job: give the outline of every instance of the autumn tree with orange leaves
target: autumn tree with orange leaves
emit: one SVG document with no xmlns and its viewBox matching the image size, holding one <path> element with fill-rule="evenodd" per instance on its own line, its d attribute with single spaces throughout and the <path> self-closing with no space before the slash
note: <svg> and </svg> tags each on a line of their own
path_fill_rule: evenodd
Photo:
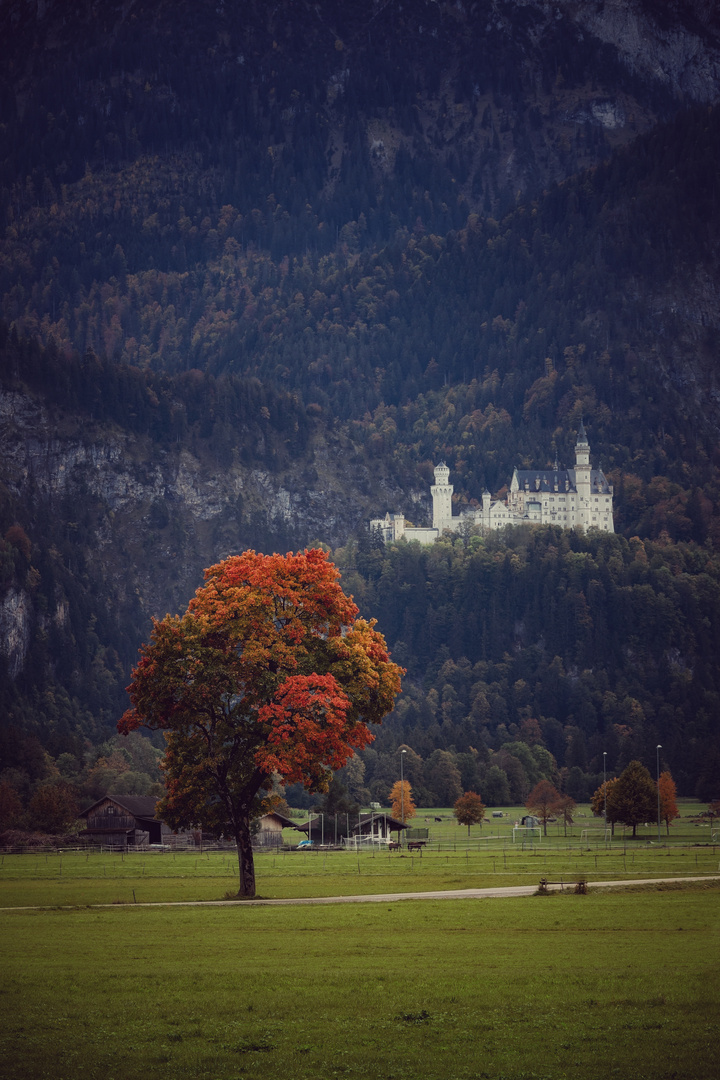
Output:
<svg viewBox="0 0 720 1080">
<path fill-rule="evenodd" d="M 416 815 L 416 805 L 412 797 L 412 791 L 411 786 L 407 780 L 399 780 L 394 783 L 390 793 L 391 813 L 394 818 L 404 823 L 409 819 Z"/>
<path fill-rule="evenodd" d="M 560 793 L 548 779 L 543 779 L 538 782 L 530 793 L 525 803 L 526 808 L 541 821 L 543 826 L 543 835 L 547 837 L 547 824 L 550 818 L 555 812 L 555 808 L 560 797 Z"/>
<path fill-rule="evenodd" d="M 482 801 L 481 797 L 475 792 L 469 791 L 463 794 L 454 804 L 454 815 L 459 824 L 468 826 L 468 838 L 470 835 L 470 826 L 476 824 L 481 824 L 484 817 L 486 808 Z"/>
<path fill-rule="evenodd" d="M 125 734 L 141 726 L 164 731 L 167 745 L 164 764 L 167 792 L 158 811 L 172 828 L 205 828 L 234 837 L 239 854 L 239 896 L 253 897 L 256 890 L 250 823 L 262 813 L 275 776 L 287 783 L 302 782 L 309 791 L 326 790 L 331 774 L 373 739 L 367 724 L 377 724 L 392 708 L 403 670 L 390 661 L 383 637 L 370 622 L 358 618 L 358 609 L 338 584 L 339 573 L 321 550 L 267 556 L 250 551 L 227 559 L 205 571 L 205 585 L 198 589 L 185 614 L 154 621 L 150 643 L 143 647 L 128 690 L 132 704 L 117 726 Z"/>
<path fill-rule="evenodd" d="M 659 779 L 660 813 L 661 820 L 665 821 L 667 834 L 669 835 L 669 827 L 672 821 L 680 816 L 677 805 L 676 798 L 677 791 L 675 783 L 670 772 L 666 770 L 661 773 Z"/>
</svg>

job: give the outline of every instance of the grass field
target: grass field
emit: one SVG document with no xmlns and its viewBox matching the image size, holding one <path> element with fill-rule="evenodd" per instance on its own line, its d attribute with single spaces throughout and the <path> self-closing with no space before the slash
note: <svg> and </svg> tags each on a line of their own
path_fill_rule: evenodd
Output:
<svg viewBox="0 0 720 1080">
<path fill-rule="evenodd" d="M 715 1080 L 717 1073 L 717 1019 L 720 1002 L 720 886 L 709 877 L 719 873 L 720 848 L 688 821 L 660 846 L 645 835 L 635 842 L 553 834 L 538 844 L 513 844 L 506 822 L 468 835 L 447 817 L 432 826 L 431 843 L 421 857 L 397 853 L 290 852 L 257 856 L 258 892 L 266 897 L 345 895 L 522 884 L 586 875 L 590 881 L 702 874 L 708 882 L 517 899 L 424 901 L 294 908 L 145 908 L 141 902 L 216 899 L 236 890 L 237 863 L 233 852 L 62 853 L 0 856 L 0 1011 L 0 1071 L 4 1080 L 186 1080 L 318 1080 L 325 1077 L 517 1080 L 607 1080 Z M 17 905 L 41 905 L 41 910 L 8 910 Z"/>
<path fill-rule="evenodd" d="M 577 846 L 544 846 L 530 851 L 509 847 L 492 850 L 427 850 L 412 857 L 398 853 L 291 852 L 256 856 L 258 895 L 268 899 L 486 887 L 538 883 L 542 876 L 554 881 L 585 876 L 590 880 L 630 880 L 638 878 L 720 873 L 720 846 L 659 848 L 631 847 L 597 851 Z M 118 903 L 216 900 L 237 892 L 237 859 L 233 851 L 197 853 L 76 854 L 0 855 L 0 908 L 27 905 L 84 905 L 96 903 Z"/>
<path fill-rule="evenodd" d="M 0 1058 L 4 1080 L 48 1078 L 55 1080 L 114 1080 L 194 1078 L 198 1080 L 315 1080 L 320 1077 L 405 1078 L 608 1078 L 714 1080 L 717 1074 L 717 1019 L 720 1002 L 720 890 L 708 883 L 700 887 L 477 901 L 461 900 L 303 908 L 107 908 L 3 913 L 1 938 L 3 1023 L 0 1027 Z"/>
<path fill-rule="evenodd" d="M 270 899 L 536 884 L 542 876 L 555 881 L 584 874 L 591 881 L 719 873 L 720 869 L 720 843 L 712 843 L 713 832 L 693 823 L 694 803 L 658 846 L 656 828 L 642 829 L 636 841 L 618 834 L 611 841 L 590 817 L 588 808 L 580 808 L 586 813 L 565 837 L 563 827 L 551 826 L 547 837 L 513 841 L 512 826 L 521 809 L 510 810 L 507 817 L 470 830 L 457 825 L 450 811 L 420 811 L 414 824 L 424 825 L 424 816 L 432 816 L 428 847 L 419 855 L 381 850 L 353 852 L 291 850 L 256 855 L 257 894 Z M 97 853 L 73 852 L 0 856 L 0 908 L 18 905 L 73 905 L 219 899 L 237 890 L 237 856 L 232 850 L 220 851 Z M 286 844 L 295 846 L 302 834 L 285 829 Z"/>
</svg>

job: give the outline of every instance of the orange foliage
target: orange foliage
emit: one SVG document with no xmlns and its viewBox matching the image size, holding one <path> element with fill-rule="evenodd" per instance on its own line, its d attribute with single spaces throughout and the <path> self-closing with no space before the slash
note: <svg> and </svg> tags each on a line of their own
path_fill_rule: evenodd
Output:
<svg viewBox="0 0 720 1080">
<path fill-rule="evenodd" d="M 679 817 L 679 813 L 676 800 L 676 786 L 671 774 L 669 771 L 664 771 L 660 774 L 659 781 L 660 809 L 660 817 L 666 824 L 666 829 L 669 835 L 669 825 L 675 818 Z"/>
<path fill-rule="evenodd" d="M 357 618 L 358 608 L 338 585 L 339 574 L 321 549 L 283 556 L 249 552 L 227 559 L 205 571 L 205 585 L 198 589 L 185 614 L 154 622 L 151 643 L 143 648 L 129 690 L 132 706 L 117 725 L 122 734 L 143 726 L 166 731 L 167 748 L 164 766 L 167 793 L 160 810 L 171 827 L 202 827 L 233 834 L 239 847 L 243 896 L 255 892 L 248 822 L 258 814 L 277 774 L 287 783 L 302 782 L 310 790 L 325 790 L 331 773 L 373 739 L 367 725 L 381 722 L 399 692 L 401 669 L 390 661 L 383 637 L 370 622 Z"/>
<path fill-rule="evenodd" d="M 412 791 L 410 783 L 405 780 L 401 781 L 399 780 L 394 783 L 390 793 L 391 809 L 392 816 L 397 820 L 404 822 L 416 815 L 416 805 L 412 797 Z"/>
<path fill-rule="evenodd" d="M 469 835 L 471 825 L 481 823 L 484 816 L 486 807 L 483 803 L 481 798 L 477 793 L 469 791 L 463 794 L 454 804 L 454 814 L 459 824 L 467 825 Z"/>
</svg>

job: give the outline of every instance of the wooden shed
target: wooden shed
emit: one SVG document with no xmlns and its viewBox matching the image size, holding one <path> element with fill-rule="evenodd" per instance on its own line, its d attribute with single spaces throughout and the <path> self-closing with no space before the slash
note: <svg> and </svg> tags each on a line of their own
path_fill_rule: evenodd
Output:
<svg viewBox="0 0 720 1080">
<path fill-rule="evenodd" d="M 273 810 L 257 819 L 257 829 L 253 831 L 252 840 L 254 848 L 280 848 L 283 843 L 282 830 L 286 828 L 297 828 L 297 823 Z"/>
<path fill-rule="evenodd" d="M 168 825 L 156 816 L 156 810 L 159 800 L 151 796 L 124 796 L 105 796 L 83 811 L 80 816 L 86 819 L 87 825 L 83 835 L 86 840 L 99 844 L 128 847 L 149 844 L 163 844 L 180 840 L 189 843 L 193 842 L 192 833 L 174 834 Z"/>
</svg>

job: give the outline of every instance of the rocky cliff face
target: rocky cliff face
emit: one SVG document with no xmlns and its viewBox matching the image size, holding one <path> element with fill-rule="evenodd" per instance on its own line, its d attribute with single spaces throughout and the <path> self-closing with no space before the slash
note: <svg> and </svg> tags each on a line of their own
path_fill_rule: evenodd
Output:
<svg viewBox="0 0 720 1080">
<path fill-rule="evenodd" d="M 609 0 L 563 0 L 551 5 L 529 0 L 536 7 L 542 7 L 545 12 L 563 13 L 578 26 L 615 50 L 628 69 L 645 80 L 663 85 L 676 97 L 702 102 L 716 102 L 720 85 L 720 18 L 715 0 Z"/>
<path fill-rule="evenodd" d="M 101 588 L 94 601 L 121 611 L 134 607 L 149 626 L 149 616 L 182 609 L 202 578 L 203 568 L 228 555 L 252 547 L 284 550 L 316 542 L 339 545 L 376 511 L 378 497 L 392 505 L 405 501 L 398 487 L 379 472 L 377 492 L 370 484 L 368 470 L 346 438 L 318 431 L 308 455 L 279 474 L 233 462 L 221 468 L 201 444 L 195 453 L 185 444 L 170 451 L 120 429 L 81 423 L 78 419 L 57 415 L 40 400 L 19 391 L 0 392 L 0 458 L 5 494 L 32 511 L 36 528 L 27 530 L 34 548 L 47 551 L 72 577 Z M 6 657 L 10 676 L 16 678 L 21 673 L 33 633 L 52 625 L 62 630 L 67 614 L 66 590 L 56 584 L 50 610 L 38 610 L 32 588 L 23 583 L 13 586 L 0 601 L 0 653 Z"/>
<path fill-rule="evenodd" d="M 33 618 L 30 596 L 26 590 L 12 587 L 0 601 L 0 653 L 6 658 L 10 677 L 14 680 L 21 671 L 29 645 Z"/>
</svg>

